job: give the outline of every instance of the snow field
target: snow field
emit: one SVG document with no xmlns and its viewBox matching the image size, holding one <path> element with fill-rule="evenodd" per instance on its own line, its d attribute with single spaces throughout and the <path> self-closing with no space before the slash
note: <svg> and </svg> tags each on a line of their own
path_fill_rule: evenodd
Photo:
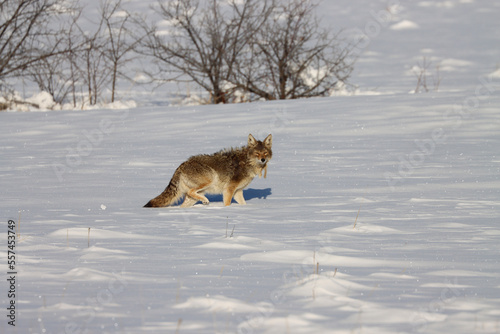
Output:
<svg viewBox="0 0 500 334">
<path fill-rule="evenodd" d="M 494 1 L 359 1 L 322 2 L 321 12 L 335 26 L 352 28 L 352 36 L 363 37 L 352 81 L 360 86 L 353 96 L 218 106 L 168 106 L 172 92 L 158 90 L 149 95 L 126 88 L 136 101 L 94 110 L 27 113 L 0 113 L 0 176 L 2 189 L 0 219 L 17 221 L 17 327 L 0 320 L 0 333 L 484 333 L 500 333 L 500 269 L 499 260 L 500 172 L 500 88 L 498 70 L 500 6 Z M 273 156 L 266 179 L 255 179 L 244 193 L 248 205 L 223 207 L 221 196 L 209 196 L 211 203 L 187 209 L 174 208 L 146 209 L 141 207 L 165 188 L 175 168 L 189 156 L 245 144 L 249 132 L 259 139 L 273 133 Z M 415 65 L 425 57 L 432 63 L 429 80 L 437 75 L 434 65 L 439 65 L 442 79 L 438 92 L 415 94 Z M 0 280 L 0 305 L 8 305 L 8 281 Z M 6 263 L 6 241 L 0 254 L 0 263 Z M 147 1 L 130 3 L 145 10 Z M 7 229 L 0 231 L 0 240 L 7 240 Z"/>
<path fill-rule="evenodd" d="M 498 96 L 491 97 L 457 128 L 456 118 L 446 119 L 447 112 L 463 98 L 459 93 L 454 96 L 420 95 L 342 97 L 244 105 L 185 107 L 168 112 L 161 108 L 78 112 L 10 113 L 3 115 L 9 125 L 2 130 L 3 156 L 10 162 L 1 169 L 7 196 L 2 202 L 2 214 L 16 218 L 21 209 L 19 249 L 19 327 L 36 332 L 157 332 L 162 331 L 202 333 L 251 332 L 341 333 L 348 332 L 413 332 L 440 333 L 444 330 L 497 332 L 499 299 L 498 258 L 499 169 L 497 153 Z M 210 196 L 211 204 L 187 209 L 174 208 L 146 209 L 141 206 L 165 187 L 176 166 L 190 155 L 245 143 L 248 132 L 260 137 L 273 132 L 274 152 L 267 179 L 255 179 L 245 193 L 248 205 L 223 208 L 221 196 Z M 109 130 L 78 158 L 71 149 L 87 147 L 85 133 L 98 133 L 97 129 Z M 53 165 L 67 167 L 61 176 Z M 432 134 L 440 133 L 439 141 L 432 141 Z"/>
</svg>

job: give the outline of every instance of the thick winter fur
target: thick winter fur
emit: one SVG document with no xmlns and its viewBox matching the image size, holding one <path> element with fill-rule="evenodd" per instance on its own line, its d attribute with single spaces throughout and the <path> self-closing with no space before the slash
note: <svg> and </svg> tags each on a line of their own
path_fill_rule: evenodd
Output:
<svg viewBox="0 0 500 334">
<path fill-rule="evenodd" d="M 233 197 L 238 204 L 246 204 L 243 194 L 243 189 L 248 186 L 255 176 L 261 176 L 263 170 L 265 178 L 267 173 L 267 164 L 272 157 L 272 134 L 268 135 L 263 141 L 258 141 L 250 134 L 248 138 L 248 145 L 240 148 L 223 150 L 211 155 L 199 155 L 191 157 L 177 168 L 169 184 L 161 194 L 147 203 L 144 207 L 162 207 L 175 204 L 184 196 L 184 201 L 180 207 L 189 207 L 200 201 L 207 205 L 209 201 L 203 194 L 222 194 L 224 205 L 229 206 Z"/>
</svg>

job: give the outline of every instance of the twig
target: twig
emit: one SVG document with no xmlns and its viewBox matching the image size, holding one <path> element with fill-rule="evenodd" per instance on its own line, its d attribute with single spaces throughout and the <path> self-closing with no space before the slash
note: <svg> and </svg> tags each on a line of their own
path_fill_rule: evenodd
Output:
<svg viewBox="0 0 500 334">
<path fill-rule="evenodd" d="M 441 79 L 440 67 L 440 63 L 436 67 L 436 74 L 434 75 L 429 73 L 429 69 L 432 63 L 424 56 L 421 62 L 417 62 L 418 69 L 414 69 L 414 73 L 417 79 L 417 84 L 414 93 L 425 92 L 429 92 L 430 88 L 428 87 L 427 82 L 428 75 L 432 76 L 433 85 L 434 85 L 433 89 L 437 92 L 439 88 L 442 78 Z"/>
<path fill-rule="evenodd" d="M 361 207 L 361 203 L 360 205 L 360 209 L 359 207 L 356 218 L 354 224 L 353 229 L 355 229 L 357 222 Z"/>
<path fill-rule="evenodd" d="M 182 323 L 182 318 L 179 318 L 177 324 L 176 332 L 174 333 L 178 334 L 179 332 L 180 327 Z"/>
<path fill-rule="evenodd" d="M 224 267 L 224 265 L 223 265 L 220 272 L 220 276 L 219 277 L 221 278 L 223 273 Z"/>
<path fill-rule="evenodd" d="M 436 75 L 435 79 L 433 76 L 434 90 L 437 92 L 439 89 L 442 78 L 441 77 L 440 68 L 440 64 L 436 65 Z"/>
</svg>

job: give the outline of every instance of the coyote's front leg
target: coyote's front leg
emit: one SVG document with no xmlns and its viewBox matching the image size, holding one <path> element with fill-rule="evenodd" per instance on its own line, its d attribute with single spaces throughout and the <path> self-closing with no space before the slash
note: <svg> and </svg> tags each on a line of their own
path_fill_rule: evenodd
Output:
<svg viewBox="0 0 500 334">
<path fill-rule="evenodd" d="M 236 192 L 234 194 L 234 198 L 237 203 L 241 205 L 245 205 L 246 203 L 246 202 L 243 195 L 243 189 L 238 189 L 240 190 L 236 190 Z"/>
<path fill-rule="evenodd" d="M 231 203 L 233 196 L 235 195 L 236 185 L 231 183 L 228 187 L 223 190 L 223 201 L 225 206 L 229 206 Z"/>
</svg>

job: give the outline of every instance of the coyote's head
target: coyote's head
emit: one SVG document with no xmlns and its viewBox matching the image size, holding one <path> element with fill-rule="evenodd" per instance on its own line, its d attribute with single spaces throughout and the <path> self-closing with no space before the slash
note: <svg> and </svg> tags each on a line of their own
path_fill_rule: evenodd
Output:
<svg viewBox="0 0 500 334">
<path fill-rule="evenodd" d="M 248 155 L 252 162 L 261 167 L 264 168 L 269 160 L 272 158 L 272 149 L 271 151 L 272 143 L 272 135 L 270 134 L 262 141 L 256 140 L 250 133 L 248 139 L 248 145 L 249 151 Z"/>
</svg>

